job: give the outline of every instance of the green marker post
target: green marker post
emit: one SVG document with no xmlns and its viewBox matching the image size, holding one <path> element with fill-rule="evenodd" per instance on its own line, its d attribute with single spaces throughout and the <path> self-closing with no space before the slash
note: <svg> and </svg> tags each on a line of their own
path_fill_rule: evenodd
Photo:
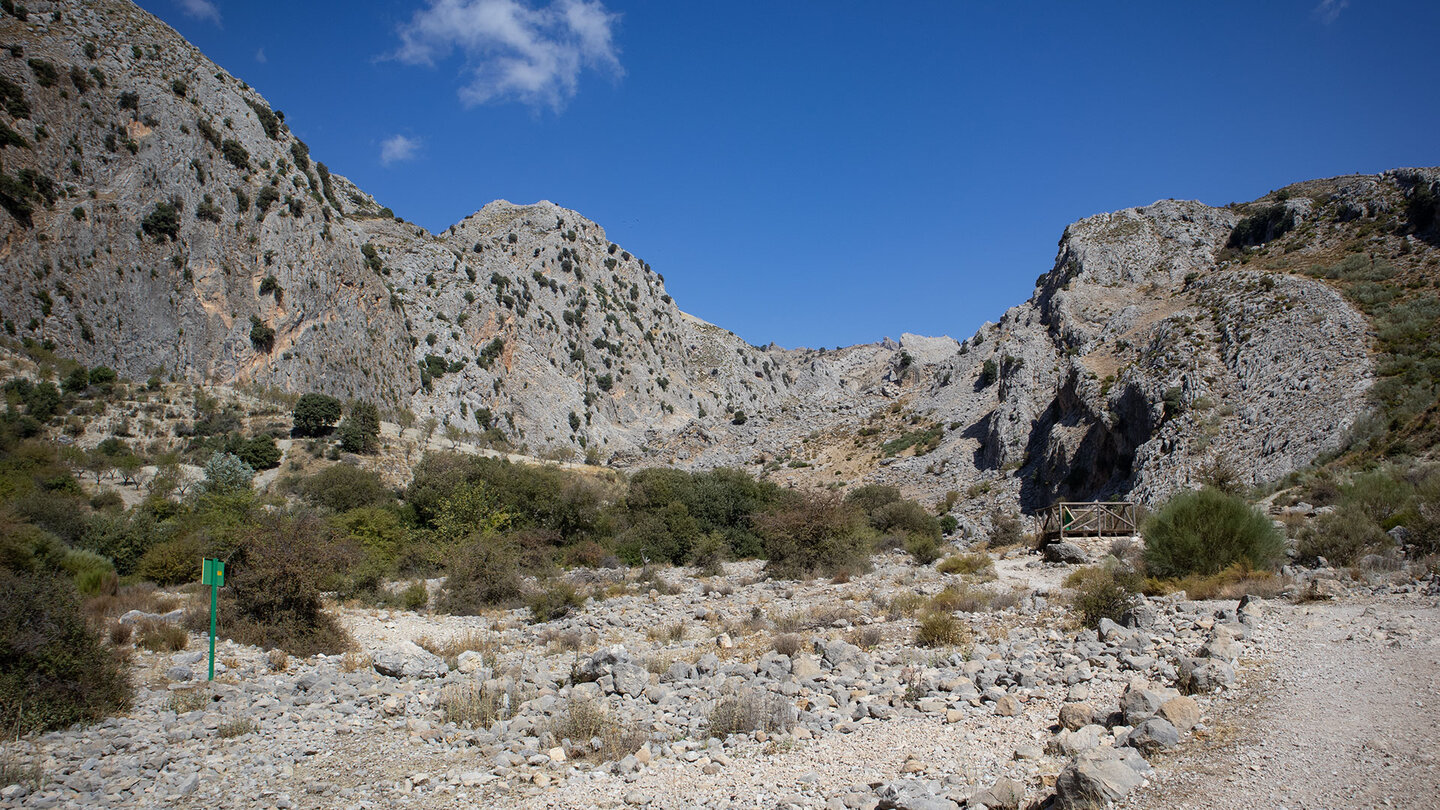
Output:
<svg viewBox="0 0 1440 810">
<path fill-rule="evenodd" d="M 220 560 L 205 558 L 202 563 L 202 584 L 207 584 L 211 586 L 211 600 L 209 650 L 209 680 L 213 681 L 215 662 L 215 643 L 217 623 L 218 590 L 224 583 L 224 562 Z"/>
</svg>

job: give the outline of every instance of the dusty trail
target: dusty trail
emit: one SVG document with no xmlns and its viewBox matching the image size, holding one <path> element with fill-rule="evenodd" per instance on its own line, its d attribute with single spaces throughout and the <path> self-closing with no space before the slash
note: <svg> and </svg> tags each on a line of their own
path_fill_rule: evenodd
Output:
<svg viewBox="0 0 1440 810">
<path fill-rule="evenodd" d="M 1239 696 L 1220 705 L 1208 736 L 1198 738 L 1158 764 L 1156 779 L 1124 800 L 1121 806 L 1140 808 L 1433 808 L 1440 783 L 1440 608 L 1435 597 L 1299 605 L 1270 601 L 1259 634 L 1264 656 L 1245 667 Z"/>
</svg>

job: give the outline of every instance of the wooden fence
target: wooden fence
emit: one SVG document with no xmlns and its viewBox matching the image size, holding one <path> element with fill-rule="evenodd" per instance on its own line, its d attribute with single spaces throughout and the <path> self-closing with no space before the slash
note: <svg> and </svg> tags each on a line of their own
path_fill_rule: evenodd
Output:
<svg viewBox="0 0 1440 810">
<path fill-rule="evenodd" d="M 1071 537 L 1131 536 L 1137 533 L 1137 515 L 1135 502 L 1059 502 L 1043 510 L 1041 514 L 1041 544 L 1063 541 Z"/>
</svg>

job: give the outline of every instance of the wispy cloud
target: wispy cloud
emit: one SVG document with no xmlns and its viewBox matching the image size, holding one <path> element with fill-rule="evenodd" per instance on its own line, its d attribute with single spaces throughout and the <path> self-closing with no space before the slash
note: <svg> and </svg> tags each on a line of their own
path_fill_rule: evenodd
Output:
<svg viewBox="0 0 1440 810">
<path fill-rule="evenodd" d="M 1314 9 L 1314 14 L 1319 18 L 1321 22 L 1327 25 L 1334 23 L 1339 16 L 1349 6 L 1349 0 L 1321 0 Z"/>
<path fill-rule="evenodd" d="M 612 32 L 620 16 L 609 11 L 597 0 L 553 0 L 549 5 L 533 8 L 520 0 L 429 0 L 429 7 L 419 11 L 398 31 L 402 43 L 393 57 L 410 64 L 431 65 L 458 49 L 467 60 L 468 81 L 458 94 L 466 107 L 493 101 L 514 100 L 532 106 L 547 106 L 559 111 L 576 93 L 581 70 L 592 69 L 618 77 L 623 74 Z"/>
<path fill-rule="evenodd" d="M 222 21 L 219 9 L 214 0 L 177 0 L 178 4 L 186 15 L 204 20 L 209 20 L 218 25 Z"/>
<path fill-rule="evenodd" d="M 256 52 L 254 57 L 256 62 L 264 64 L 268 62 L 264 47 L 262 45 Z"/>
<path fill-rule="evenodd" d="M 413 159 L 416 155 L 421 144 L 420 139 L 397 134 L 387 139 L 382 142 L 380 160 L 383 165 L 388 166 Z"/>
</svg>

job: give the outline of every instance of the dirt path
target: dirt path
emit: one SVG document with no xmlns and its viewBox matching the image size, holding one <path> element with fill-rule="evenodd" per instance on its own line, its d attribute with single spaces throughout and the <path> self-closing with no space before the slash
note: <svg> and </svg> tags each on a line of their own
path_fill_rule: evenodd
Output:
<svg viewBox="0 0 1440 810">
<path fill-rule="evenodd" d="M 1435 807 L 1440 786 L 1440 600 L 1413 596 L 1370 601 L 1300 605 L 1270 602 L 1259 636 L 1263 658 L 1246 667 L 1241 690 L 1209 719 L 1210 730 L 1158 765 L 1155 780 L 1125 799 L 1122 806 L 1137 808 L 1427 808 Z"/>
</svg>

